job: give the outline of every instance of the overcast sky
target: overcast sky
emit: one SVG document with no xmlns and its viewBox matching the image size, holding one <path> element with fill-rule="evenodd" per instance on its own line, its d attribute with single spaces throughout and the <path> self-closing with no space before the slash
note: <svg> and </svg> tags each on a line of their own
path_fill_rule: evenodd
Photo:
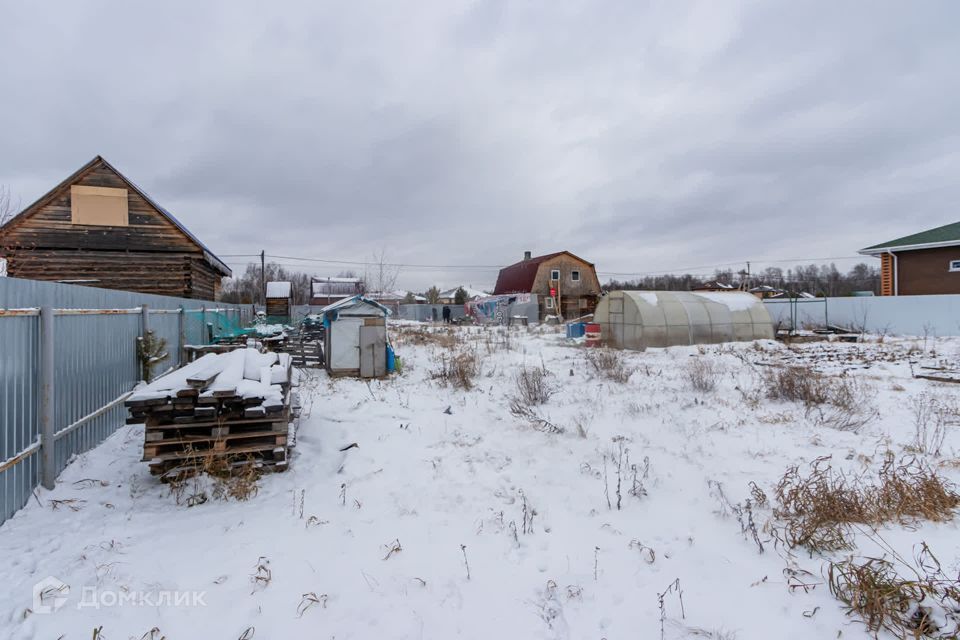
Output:
<svg viewBox="0 0 960 640">
<path fill-rule="evenodd" d="M 437 265 L 507 265 L 523 255 L 566 249 L 596 263 L 601 274 L 686 270 L 706 274 L 718 263 L 854 256 L 858 248 L 960 219 L 960 3 L 953 1 L 707 2 L 450 0 L 326 2 L 36 2 L 0 0 L 0 182 L 26 205 L 99 153 L 168 208 L 218 255 L 255 253 L 362 262 L 383 248 L 392 262 Z M 402 287 L 493 285 L 497 270 L 407 268 L 399 276 Z M 303 263 L 304 269 L 331 276 L 346 266 Z M 242 270 L 244 257 L 223 259 Z"/>
</svg>

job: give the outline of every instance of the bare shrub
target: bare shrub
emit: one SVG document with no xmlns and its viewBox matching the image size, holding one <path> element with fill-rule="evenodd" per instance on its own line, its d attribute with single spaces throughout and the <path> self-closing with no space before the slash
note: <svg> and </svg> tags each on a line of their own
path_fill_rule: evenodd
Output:
<svg viewBox="0 0 960 640">
<path fill-rule="evenodd" d="M 437 380 L 443 386 L 449 385 L 457 389 L 470 390 L 474 387 L 474 378 L 480 374 L 480 362 L 475 351 L 471 350 L 464 350 L 449 356 L 442 354 L 440 367 L 430 373 L 431 379 Z"/>
<path fill-rule="evenodd" d="M 588 350 L 585 358 L 596 374 L 603 378 L 620 383 L 626 383 L 633 372 L 633 369 L 627 367 L 623 355 L 620 351 L 604 347 L 605 348 L 592 349 Z"/>
<path fill-rule="evenodd" d="M 771 367 L 763 377 L 763 381 L 767 397 L 771 399 L 799 402 L 807 406 L 814 406 L 823 404 L 828 401 L 827 383 L 824 376 L 809 367 L 803 366 L 789 366 L 787 367 Z"/>
<path fill-rule="evenodd" d="M 184 464 L 164 475 L 162 479 L 168 486 L 178 505 L 184 505 L 190 507 L 205 503 L 209 499 L 246 501 L 256 496 L 259 490 L 258 482 L 262 474 L 253 455 L 218 456 L 199 451 L 188 456 Z"/>
<path fill-rule="evenodd" d="M 912 563 L 906 560 L 884 543 L 886 549 L 894 559 L 872 557 L 850 558 L 828 564 L 827 580 L 831 594 L 846 605 L 846 614 L 859 618 L 870 632 L 876 635 L 883 629 L 900 638 L 957 638 L 960 627 L 960 579 L 946 575 L 937 559 L 925 543 L 921 543 Z M 901 577 L 901 572 L 909 574 L 907 578 Z"/>
<path fill-rule="evenodd" d="M 763 377 L 763 384 L 768 398 L 798 402 L 804 405 L 807 417 L 822 425 L 846 431 L 857 431 L 876 416 L 876 411 L 872 404 L 873 391 L 865 382 L 853 376 L 826 376 L 807 366 L 791 366 L 787 367 L 773 367 Z"/>
<path fill-rule="evenodd" d="M 773 515 L 783 524 L 776 529 L 780 538 L 790 547 L 804 546 L 813 553 L 853 548 L 851 526 L 856 524 L 875 525 L 893 522 L 907 525 L 921 520 L 948 521 L 954 517 L 954 509 L 960 505 L 960 496 L 953 485 L 916 457 L 907 455 L 898 460 L 888 451 L 875 479 L 862 475 L 850 475 L 833 469 L 829 455 L 811 462 L 809 472 L 803 476 L 797 466 L 789 468 L 775 489 L 779 504 Z"/>
<path fill-rule="evenodd" d="M 685 368 L 685 375 L 687 380 L 695 391 L 705 393 L 713 391 L 716 387 L 721 373 L 720 369 L 713 360 L 703 357 L 693 357 L 688 362 Z"/>
<path fill-rule="evenodd" d="M 440 329 L 421 327 L 409 328 L 405 327 L 396 333 L 396 343 L 401 344 L 424 345 L 433 345 L 448 350 L 452 350 L 459 346 L 463 341 L 458 332 L 450 328 Z"/>
<path fill-rule="evenodd" d="M 957 407 L 951 400 L 929 393 L 925 391 L 911 399 L 911 409 L 915 426 L 914 438 L 910 448 L 920 453 L 935 456 L 939 456 L 945 440 L 948 427 L 956 425 L 960 414 Z"/>
<path fill-rule="evenodd" d="M 542 368 L 531 368 L 523 367 L 514 378 L 517 389 L 517 398 L 529 405 L 538 405 L 545 404 L 555 392 L 555 388 L 549 383 L 548 375 Z"/>
</svg>

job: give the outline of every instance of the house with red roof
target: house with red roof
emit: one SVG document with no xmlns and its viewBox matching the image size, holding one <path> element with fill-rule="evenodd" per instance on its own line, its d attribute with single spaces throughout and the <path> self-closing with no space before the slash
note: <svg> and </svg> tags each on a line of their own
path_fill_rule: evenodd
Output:
<svg viewBox="0 0 960 640">
<path fill-rule="evenodd" d="M 524 259 L 500 270 L 493 295 L 503 295 L 520 293 L 537 294 L 541 318 L 551 315 L 559 315 L 566 320 L 593 313 L 601 294 L 601 289 L 595 265 L 567 251 L 562 251 L 535 257 L 529 251 L 524 253 Z"/>
</svg>

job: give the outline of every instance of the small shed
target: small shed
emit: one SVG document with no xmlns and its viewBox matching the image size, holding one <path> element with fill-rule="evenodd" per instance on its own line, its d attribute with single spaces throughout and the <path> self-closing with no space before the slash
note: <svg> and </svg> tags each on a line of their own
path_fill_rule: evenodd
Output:
<svg viewBox="0 0 960 640">
<path fill-rule="evenodd" d="M 384 377 L 387 372 L 387 351 L 386 318 L 391 314 L 388 308 L 376 301 L 361 295 L 355 295 L 327 306 L 320 310 L 325 330 L 324 350 L 327 372 L 334 376 L 348 375 L 369 378 Z"/>
<path fill-rule="evenodd" d="M 283 281 L 271 281 L 266 284 L 265 301 L 268 320 L 276 322 L 289 323 L 291 314 L 292 294 L 292 289 L 291 282 Z"/>
<path fill-rule="evenodd" d="M 597 307 L 594 320 L 601 328 L 601 338 L 604 343 L 617 348 L 641 350 L 650 347 L 665 347 L 683 345 L 706 344 L 774 338 L 773 324 L 770 315 L 760 299 L 750 293 L 740 292 L 614 291 L 603 297 Z"/>
</svg>

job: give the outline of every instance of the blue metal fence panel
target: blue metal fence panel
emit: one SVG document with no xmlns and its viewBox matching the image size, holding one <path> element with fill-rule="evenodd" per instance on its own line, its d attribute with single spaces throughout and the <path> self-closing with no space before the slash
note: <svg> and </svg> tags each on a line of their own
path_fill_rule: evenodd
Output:
<svg viewBox="0 0 960 640">
<path fill-rule="evenodd" d="M 140 376 L 136 353 L 137 337 L 141 335 L 141 314 L 58 315 L 54 322 L 55 378 L 54 403 L 55 430 L 60 430 L 93 413 L 133 388 Z M 165 340 L 168 357 L 154 369 L 158 373 L 179 365 L 181 328 L 185 344 L 208 344 L 207 322 L 211 324 L 215 334 L 251 323 L 254 307 L 63 284 L 0 277 L 0 309 L 30 309 L 48 306 L 58 309 L 132 309 L 148 305 L 148 325 L 156 337 Z M 36 315 L 0 317 L 0 464 L 19 455 L 39 440 L 39 415 L 38 378 L 40 355 L 40 318 Z M 54 449 L 58 474 L 74 456 L 93 448 L 125 423 L 126 410 L 121 404 L 57 439 Z M 40 454 L 36 450 L 0 473 L 0 524 L 28 502 L 40 479 Z M 171 313 L 183 308 L 184 314 Z"/>
<path fill-rule="evenodd" d="M 0 428 L 0 462 L 13 458 L 39 439 L 37 381 L 39 354 L 39 316 L 23 316 L 0 319 Z M 26 502 L 39 481 L 39 456 L 34 455 L 0 473 L 0 485 L 2 492 L 0 503 L 0 522 L 9 517 Z"/>
</svg>

